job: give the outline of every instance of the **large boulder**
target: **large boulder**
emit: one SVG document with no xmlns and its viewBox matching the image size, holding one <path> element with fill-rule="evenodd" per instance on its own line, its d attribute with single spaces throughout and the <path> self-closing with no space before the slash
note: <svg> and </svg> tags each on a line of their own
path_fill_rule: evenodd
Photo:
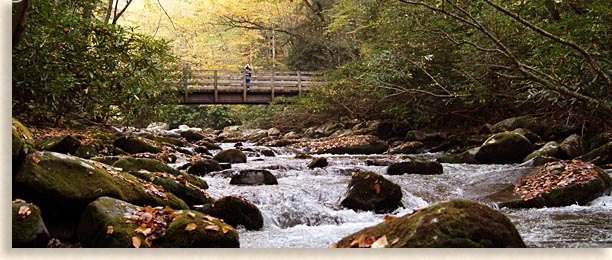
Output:
<svg viewBox="0 0 612 260">
<path fill-rule="evenodd" d="M 591 162 L 597 165 L 612 164 L 612 142 L 609 142 L 583 155 L 576 159 Z"/>
<path fill-rule="evenodd" d="M 459 153 L 448 153 L 436 159 L 436 162 L 442 163 L 459 164 L 465 163 L 470 164 L 476 164 L 480 163 L 474 158 L 480 149 L 480 147 L 474 147 L 472 148 L 466 150 L 466 151 Z"/>
<path fill-rule="evenodd" d="M 141 179 L 149 181 L 156 185 L 163 187 L 164 190 L 170 192 L 185 202 L 188 206 L 201 205 L 213 202 L 213 200 L 205 190 L 205 189 L 187 181 L 183 175 L 178 175 L 176 176 L 168 173 L 158 172 L 153 173 L 145 170 L 138 171 L 132 171 L 128 173 Z"/>
<path fill-rule="evenodd" d="M 543 146 L 537 150 L 534 151 L 525 157 L 523 160 L 525 162 L 529 160 L 533 159 L 537 157 L 550 156 L 555 157 L 559 157 L 560 149 L 560 147 L 558 143 L 554 141 L 550 141 Z"/>
<path fill-rule="evenodd" d="M 572 134 L 560 143 L 560 149 L 567 157 L 565 158 L 570 159 L 575 158 L 580 156 L 584 154 L 585 153 L 584 142 L 581 136 L 577 134 Z"/>
<path fill-rule="evenodd" d="M 208 159 L 203 159 L 195 162 L 190 167 L 187 172 L 194 175 L 199 176 L 203 176 L 208 173 L 216 171 L 221 171 L 222 169 L 221 165 L 216 160 Z"/>
<path fill-rule="evenodd" d="M 117 167 L 122 169 L 125 171 L 133 172 L 137 171 L 144 170 L 151 172 L 159 172 L 172 174 L 176 177 L 180 176 L 188 182 L 202 189 L 207 189 L 208 185 L 205 181 L 198 177 L 188 173 L 183 173 L 169 166 L 162 162 L 155 159 L 147 158 L 135 158 L 127 156 L 121 156 L 117 161 L 113 163 L 113 167 Z"/>
<path fill-rule="evenodd" d="M 318 168 L 323 168 L 327 166 L 328 166 L 328 162 L 327 158 L 323 157 L 319 157 L 315 158 L 308 163 L 307 167 L 311 169 Z"/>
<path fill-rule="evenodd" d="M 475 158 L 478 162 L 488 164 L 501 164 L 522 162 L 525 157 L 533 151 L 533 147 L 531 142 L 527 138 L 520 134 L 512 132 L 501 132 L 503 133 L 498 133 L 491 136 L 482 144 L 475 156 Z"/>
<path fill-rule="evenodd" d="M 36 204 L 42 209 L 43 216 L 50 232 L 56 237 L 70 238 L 75 224 L 87 205 L 101 196 L 109 196 L 139 205 L 170 206 L 177 209 L 189 209 L 186 203 L 171 193 L 164 192 L 162 187 L 153 184 L 148 181 L 139 179 L 127 173 L 118 171 L 107 165 L 101 163 L 85 160 L 77 157 L 53 152 L 35 152 L 27 156 L 21 169 L 14 180 L 13 193 L 15 197 L 21 198 Z"/>
<path fill-rule="evenodd" d="M 340 204 L 345 207 L 356 211 L 360 210 L 367 211 L 374 211 L 378 213 L 384 213 L 393 211 L 402 205 L 401 201 L 402 195 L 401 187 L 384 178 L 382 175 L 372 172 L 368 172 L 356 171 L 358 172 L 353 172 L 351 180 L 348 186 L 348 195 Z"/>
<path fill-rule="evenodd" d="M 88 205 L 79 223 L 77 234 L 83 246 L 89 248 L 170 248 L 239 248 L 239 239 L 237 231 L 232 227 L 218 219 L 196 211 L 182 210 L 178 211 L 168 207 L 152 207 L 148 206 L 142 207 L 109 197 L 102 197 Z"/>
<path fill-rule="evenodd" d="M 292 145 L 290 147 L 307 150 L 305 152 L 316 154 L 382 154 L 390 147 L 383 141 L 376 136 L 368 135 L 358 135 L 356 136 L 348 136 L 333 138 L 323 138 L 316 140 L 311 140 Z"/>
<path fill-rule="evenodd" d="M 260 210 L 251 202 L 244 198 L 237 196 L 225 196 L 209 204 L 205 205 L 200 211 L 204 213 L 224 220 L 224 222 L 236 227 L 239 225 L 243 225 L 247 230 L 260 230 L 263 226 L 263 216 Z"/>
<path fill-rule="evenodd" d="M 600 168 L 590 163 L 586 163 L 576 160 L 571 161 L 560 161 L 550 162 L 539 168 L 533 176 L 528 176 L 520 180 L 514 188 L 511 195 L 503 196 L 498 196 L 503 200 L 498 204 L 503 207 L 516 208 L 532 208 L 569 206 L 575 204 L 583 205 L 604 194 L 609 190 L 612 185 L 612 180 L 608 174 Z"/>
<path fill-rule="evenodd" d="M 388 166 L 386 173 L 389 175 L 416 174 L 425 175 L 430 175 L 443 174 L 443 166 L 438 162 L 429 161 L 421 160 L 409 160 L 411 161 L 406 161 L 392 164 Z"/>
<path fill-rule="evenodd" d="M 532 116 L 519 116 L 502 120 L 494 124 L 491 128 L 491 132 L 495 133 L 516 130 L 514 129 L 521 128 L 528 129 L 538 134 L 539 136 L 546 137 L 555 131 L 549 126 L 541 119 L 536 118 Z"/>
<path fill-rule="evenodd" d="M 131 154 L 151 152 L 149 153 L 158 153 L 162 151 L 160 147 L 156 143 L 151 140 L 145 138 L 132 136 L 121 136 L 114 141 L 114 146 L 121 149 L 126 152 Z"/>
<path fill-rule="evenodd" d="M 12 167 L 13 177 L 18 171 L 26 154 L 33 150 L 34 144 L 34 138 L 31 132 L 22 123 L 17 120 L 13 118 L 12 121 Z"/>
<path fill-rule="evenodd" d="M 16 200 L 12 202 L 12 248 L 33 247 L 44 247 L 47 243 L 50 237 L 49 233 L 41 216 L 41 212 L 39 207 L 33 204 L 20 200 Z"/>
<path fill-rule="evenodd" d="M 75 154 L 79 147 L 81 146 L 81 142 L 76 138 L 71 135 L 52 137 L 39 143 L 36 147 L 40 150 L 50 151 L 67 154 Z"/>
<path fill-rule="evenodd" d="M 417 141 L 413 141 L 409 142 L 405 142 L 399 145 L 389 149 L 388 153 L 391 154 L 414 154 L 423 153 L 425 150 L 425 145 L 423 142 Z"/>
<path fill-rule="evenodd" d="M 478 247 L 495 248 L 521 248 L 526 247 L 520 235 L 510 220 L 503 214 L 486 206 L 472 201 L 461 199 L 457 199 L 436 204 L 423 209 L 416 210 L 411 214 L 385 221 L 377 225 L 363 229 L 343 238 L 333 246 L 340 248 L 358 247 L 377 248 L 381 247 L 404 248 L 449 248 L 453 247 L 466 248 Z"/>
<path fill-rule="evenodd" d="M 229 149 L 221 151 L 214 156 L 213 159 L 219 162 L 226 163 L 245 163 L 247 162 L 247 158 L 245 154 L 245 153 L 238 149 Z"/>
<path fill-rule="evenodd" d="M 278 184 L 276 177 L 268 170 L 241 170 L 239 173 L 233 176 L 230 181 L 230 184 L 235 185 L 274 185 Z"/>
<path fill-rule="evenodd" d="M 191 129 L 183 132 L 181 132 L 181 137 L 185 138 L 188 141 L 194 143 L 192 142 L 196 142 L 206 138 L 206 136 L 202 133 Z"/>
</svg>

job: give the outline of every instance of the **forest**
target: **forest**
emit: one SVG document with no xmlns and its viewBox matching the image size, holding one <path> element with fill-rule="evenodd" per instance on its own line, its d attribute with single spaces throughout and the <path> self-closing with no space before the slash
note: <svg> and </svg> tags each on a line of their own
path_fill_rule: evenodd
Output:
<svg viewBox="0 0 612 260">
<path fill-rule="evenodd" d="M 25 121 L 51 125 L 64 125 L 71 122 L 144 126 L 152 122 L 169 120 L 174 124 L 220 127 L 232 124 L 297 129 L 330 121 L 353 119 L 382 119 L 410 128 L 467 128 L 513 116 L 529 114 L 552 119 L 556 122 L 607 130 L 612 104 L 612 91 L 610 45 L 612 28 L 611 4 L 607 1 L 395 1 L 391 0 L 345 1 L 281 1 L 277 0 L 235 1 L 66 1 L 32 1 L 24 33 L 13 48 L 13 115 Z M 256 69 L 303 70 L 325 71 L 331 84 L 312 90 L 309 95 L 286 105 L 281 104 L 250 107 L 206 106 L 177 106 L 176 83 L 181 78 L 182 68 L 239 69 L 249 61 Z"/>
</svg>

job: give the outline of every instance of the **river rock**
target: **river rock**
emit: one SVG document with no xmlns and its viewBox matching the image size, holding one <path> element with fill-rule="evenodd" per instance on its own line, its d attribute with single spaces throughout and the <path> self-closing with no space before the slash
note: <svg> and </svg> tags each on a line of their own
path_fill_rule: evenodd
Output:
<svg viewBox="0 0 612 260">
<path fill-rule="evenodd" d="M 405 142 L 397 146 L 390 149 L 389 149 L 388 153 L 391 154 L 414 154 L 423 153 L 425 149 L 425 145 L 423 142 L 417 141 L 412 141 L 410 142 Z"/>
<path fill-rule="evenodd" d="M 181 133 L 181 137 L 185 138 L 188 141 L 193 143 L 201 140 L 205 138 L 206 138 L 206 136 L 200 132 L 193 130 L 189 129 L 191 130 L 189 130 L 182 132 Z"/>
<path fill-rule="evenodd" d="M 156 143 L 151 140 L 145 138 L 132 136 L 121 136 L 114 141 L 114 146 L 119 148 L 126 152 L 131 154 L 142 153 L 148 153 L 146 152 L 154 153 L 158 153 L 162 151 L 160 147 Z"/>
<path fill-rule="evenodd" d="M 603 145 L 583 155 L 578 158 L 580 160 L 591 162 L 597 165 L 612 164 L 612 142 Z"/>
<path fill-rule="evenodd" d="M 436 159 L 436 162 L 442 163 L 459 164 L 465 163 L 470 164 L 476 164 L 480 163 L 474 158 L 480 149 L 480 147 L 473 147 L 461 153 L 448 153 Z"/>
<path fill-rule="evenodd" d="M 230 181 L 230 184 L 235 185 L 274 185 L 278 184 L 276 177 L 269 171 L 265 170 L 241 170 L 239 173 L 233 176 Z"/>
<path fill-rule="evenodd" d="M 443 174 L 443 167 L 440 163 L 431 161 L 419 160 L 413 160 L 409 161 L 402 162 L 394 163 L 388 166 L 386 173 L 389 175 L 416 174 L 427 175 Z"/>
<path fill-rule="evenodd" d="M 401 201 L 402 195 L 401 187 L 384 178 L 382 175 L 372 172 L 366 172 L 358 171 L 353 173 L 348 188 L 348 195 L 341 203 L 342 206 L 356 211 L 360 210 L 367 211 L 373 210 L 377 213 L 384 213 L 393 211 L 402 205 Z"/>
<path fill-rule="evenodd" d="M 205 205 L 200 211 L 204 213 L 224 220 L 224 222 L 235 227 L 242 225 L 249 230 L 260 230 L 263 226 L 263 216 L 260 210 L 251 202 L 244 198 L 237 196 L 225 196 L 209 204 Z"/>
<path fill-rule="evenodd" d="M 323 168 L 329 165 L 328 164 L 327 158 L 323 157 L 317 157 L 319 158 L 315 158 L 308 163 L 307 167 L 311 169 L 318 168 Z"/>
<path fill-rule="evenodd" d="M 511 131 L 522 135 L 529 139 L 532 144 L 542 141 L 542 139 L 539 135 L 528 129 L 524 128 L 518 128 Z"/>
<path fill-rule="evenodd" d="M 558 207 L 567 206 L 575 204 L 583 205 L 602 195 L 612 187 L 612 180 L 604 170 L 590 163 L 584 163 L 580 161 L 574 160 L 572 161 L 557 161 L 548 163 L 538 169 L 533 176 L 528 176 L 520 180 L 513 190 L 511 195 L 509 194 L 498 204 L 502 207 L 517 208 L 529 208 Z"/>
<path fill-rule="evenodd" d="M 492 135 L 484 142 L 475 156 L 475 158 L 478 162 L 486 164 L 501 164 L 522 162 L 525 157 L 533 151 L 532 143 L 527 138 L 520 134 L 512 132 L 503 132 Z"/>
<path fill-rule="evenodd" d="M 269 128 L 267 131 L 268 136 L 280 136 L 282 134 L 280 130 L 277 128 Z"/>
<path fill-rule="evenodd" d="M 196 146 L 194 149 L 195 152 L 199 154 L 203 154 L 207 155 L 212 156 L 212 154 L 208 149 L 207 147 L 203 146 Z"/>
<path fill-rule="evenodd" d="M 192 183 L 188 182 L 184 176 L 185 174 L 176 176 L 168 173 L 158 172 L 153 173 L 145 170 L 141 170 L 137 171 L 132 171 L 128 173 L 141 179 L 152 182 L 154 184 L 163 187 L 164 190 L 170 192 L 185 202 L 188 206 L 201 205 L 213 202 L 213 200 L 205 190 L 206 187 L 202 188 Z"/>
<path fill-rule="evenodd" d="M 528 129 L 536 133 L 540 136 L 544 137 L 548 137 L 554 130 L 546 124 L 543 120 L 536 118 L 532 116 L 519 116 L 505 119 L 494 124 L 491 128 L 491 132 L 496 133 L 508 131 L 511 131 L 515 129 L 520 128 Z"/>
<path fill-rule="evenodd" d="M 170 129 L 169 125 L 167 123 L 161 122 L 153 122 L 148 125 L 146 129 L 152 131 L 165 131 Z"/>
<path fill-rule="evenodd" d="M 159 172 L 172 174 L 176 177 L 181 176 L 188 182 L 202 189 L 207 189 L 208 187 L 207 183 L 202 179 L 198 177 L 188 173 L 183 173 L 177 170 L 158 160 L 149 158 L 135 158 L 127 156 L 122 156 L 112 165 L 114 166 L 130 172 L 144 170 L 151 172 Z"/>
<path fill-rule="evenodd" d="M 66 154 L 75 154 L 75 153 L 81 144 L 81 142 L 77 139 L 71 135 L 66 135 L 64 136 L 52 137 L 39 143 L 36 147 L 40 150 L 56 152 Z"/>
<path fill-rule="evenodd" d="M 50 235 L 41 216 L 41 212 L 39 207 L 33 204 L 20 200 L 12 201 L 12 248 L 19 248 L 45 247 L 50 238 Z"/>
<path fill-rule="evenodd" d="M 218 219 L 196 211 L 185 210 L 177 211 L 170 208 L 162 208 L 142 207 L 109 197 L 101 197 L 87 206 L 78 226 L 78 237 L 84 247 L 91 248 L 132 248 L 136 247 L 169 248 L 239 248 L 239 239 L 237 231 L 232 227 Z"/>
<path fill-rule="evenodd" d="M 464 199 L 455 199 L 430 206 L 424 209 L 416 210 L 411 214 L 385 221 L 377 225 L 363 229 L 343 238 L 333 246 L 340 248 L 361 247 L 424 248 L 469 248 L 476 247 L 499 248 L 522 248 L 527 247 L 512 222 L 503 214 L 484 205 Z"/>
<path fill-rule="evenodd" d="M 554 141 L 550 141 L 543 146 L 539 149 L 533 152 L 526 156 L 523 160 L 523 162 L 525 162 L 531 159 L 541 156 L 546 156 L 559 157 L 560 149 L 560 147 L 558 143 Z"/>
<path fill-rule="evenodd" d="M 572 134 L 563 141 L 561 143 L 559 146 L 561 151 L 566 155 L 567 155 L 567 159 L 571 159 L 580 156 L 584 154 L 584 142 L 581 136 L 577 134 Z"/>
<path fill-rule="evenodd" d="M 208 159 L 202 159 L 204 160 L 199 160 L 193 163 L 192 165 L 187 172 L 194 175 L 199 176 L 205 176 L 207 173 L 215 171 L 221 171 L 222 169 L 221 165 L 216 160 Z"/>
<path fill-rule="evenodd" d="M 74 231 L 74 226 L 87 204 L 102 196 L 107 196 L 116 198 L 140 205 L 164 206 L 169 205 L 177 209 L 188 209 L 187 204 L 173 194 L 162 192 L 163 188 L 131 175 L 111 168 L 110 166 L 68 155 L 48 151 L 29 154 L 24 161 L 24 165 L 14 179 L 13 193 L 15 197 L 22 198 L 38 205 L 41 209 L 48 228 L 53 237 L 71 239 Z"/>
<path fill-rule="evenodd" d="M 213 159 L 219 162 L 230 163 L 246 163 L 247 161 L 247 157 L 244 152 L 238 149 L 229 149 L 221 151 L 214 156 Z"/>
<path fill-rule="evenodd" d="M 103 144 L 101 140 L 89 140 L 88 143 L 81 143 L 78 148 L 74 154 L 78 157 L 88 159 L 98 155 L 100 150 L 103 148 Z"/>
<path fill-rule="evenodd" d="M 21 166 L 26 154 L 30 153 L 30 151 L 34 150 L 34 139 L 32 133 L 22 123 L 17 120 L 13 118 L 12 121 L 12 174 L 14 179 L 16 174 L 19 170 Z"/>
<path fill-rule="evenodd" d="M 324 154 L 328 153 L 331 154 L 381 154 L 388 150 L 388 145 L 383 141 L 377 137 L 370 135 L 360 135 L 356 136 L 349 136 L 334 138 L 323 138 L 310 141 L 306 141 L 292 145 L 289 147 L 300 149 L 304 149 L 307 153 Z"/>
</svg>

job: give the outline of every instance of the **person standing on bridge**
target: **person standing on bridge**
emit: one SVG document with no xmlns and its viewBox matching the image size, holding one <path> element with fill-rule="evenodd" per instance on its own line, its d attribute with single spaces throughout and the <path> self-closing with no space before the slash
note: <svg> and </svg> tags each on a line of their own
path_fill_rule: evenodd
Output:
<svg viewBox="0 0 612 260">
<path fill-rule="evenodd" d="M 252 69 L 249 63 L 247 63 L 244 68 L 246 88 L 248 92 L 250 89 L 250 83 L 251 79 Z"/>
</svg>

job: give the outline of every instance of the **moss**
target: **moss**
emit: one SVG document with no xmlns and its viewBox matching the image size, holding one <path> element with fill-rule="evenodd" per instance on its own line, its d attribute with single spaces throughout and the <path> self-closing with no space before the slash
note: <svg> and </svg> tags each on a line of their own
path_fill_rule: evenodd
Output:
<svg viewBox="0 0 612 260">
<path fill-rule="evenodd" d="M 117 156 L 96 156 L 91 158 L 90 159 L 90 160 L 97 161 L 108 165 L 112 165 L 120 159 L 123 157 Z"/>
<path fill-rule="evenodd" d="M 215 160 L 219 162 L 232 163 L 245 163 L 247 162 L 247 158 L 245 154 L 240 150 L 236 149 L 228 149 L 220 152 L 216 154 L 213 158 Z"/>
<path fill-rule="evenodd" d="M 204 214 L 196 211 L 186 211 L 178 217 L 173 220 L 168 229 L 165 236 L 158 242 L 157 247 L 170 248 L 240 248 L 238 232 L 231 226 L 217 219 L 211 219 Z M 219 230 L 205 230 L 206 222 L 210 222 L 219 227 Z M 189 223 L 197 223 L 197 228 L 191 231 L 184 230 Z M 188 216 L 188 212 L 196 214 L 193 218 Z"/>
<path fill-rule="evenodd" d="M 80 141 L 74 137 L 70 135 L 63 136 L 53 137 L 40 142 L 37 146 L 40 150 L 50 151 L 67 154 L 74 154 L 81 145 Z"/>
<path fill-rule="evenodd" d="M 75 153 L 75 155 L 79 157 L 88 159 L 98 155 L 98 152 L 100 148 L 100 144 L 92 143 L 94 144 L 83 144 L 79 146 L 79 147 Z"/>
<path fill-rule="evenodd" d="M 178 177 L 178 176 L 182 175 L 185 180 L 203 189 L 207 189 L 208 187 L 207 183 L 203 180 L 193 175 L 187 173 L 183 173 L 175 169 L 160 161 L 154 159 L 146 158 L 135 158 L 127 156 L 121 158 L 117 161 L 112 166 L 121 168 L 125 171 L 133 171 L 146 170 L 152 172 L 162 172 L 171 174 Z"/>
<path fill-rule="evenodd" d="M 533 151 L 532 143 L 525 137 L 520 134 L 512 132 L 504 132 L 502 133 L 498 133 L 493 135 L 486 140 L 475 155 L 476 160 L 481 163 L 514 163 L 521 162 L 527 155 Z"/>
<path fill-rule="evenodd" d="M 584 161 L 592 162 L 592 163 L 597 165 L 610 164 L 612 163 L 612 142 L 609 142 L 583 155 L 576 159 L 578 159 Z"/>
<path fill-rule="evenodd" d="M 560 148 L 559 144 L 553 141 L 546 143 L 544 146 L 537 150 L 532 152 L 523 159 L 524 162 L 537 157 L 546 156 L 558 156 L 559 152 L 560 152 Z"/>
<path fill-rule="evenodd" d="M 116 139 L 113 144 L 117 147 L 130 154 L 150 152 L 151 153 L 158 153 L 162 151 L 155 142 L 151 141 L 151 140 L 139 137 L 127 136 L 123 136 Z"/>
<path fill-rule="evenodd" d="M 200 211 L 215 217 L 222 219 L 227 223 L 235 227 L 238 225 L 242 225 L 249 230 L 260 230 L 263 226 L 263 216 L 260 210 L 255 205 L 243 198 L 232 196 L 227 196 L 217 200 L 213 203 L 204 206 Z"/>
<path fill-rule="evenodd" d="M 160 144 L 169 146 L 175 149 L 179 147 L 183 147 L 188 145 L 188 143 L 187 143 L 182 140 L 176 138 L 170 137 L 161 136 L 150 133 L 144 133 L 140 135 L 140 136 Z"/>
<path fill-rule="evenodd" d="M 12 247 L 44 247 L 48 241 L 49 237 L 49 233 L 41 216 L 41 212 L 39 207 L 33 204 L 22 202 L 12 202 Z M 29 210 L 29 214 L 25 214 L 19 215 L 19 209 L 26 206 Z"/>
<path fill-rule="evenodd" d="M 491 247 L 495 248 L 506 247 L 526 247 L 516 229 L 509 219 L 503 214 L 483 205 L 467 200 L 459 199 L 433 205 L 417 213 L 386 221 L 375 226 L 363 229 L 344 238 L 338 242 L 338 247 L 350 247 L 351 242 L 363 234 L 376 237 L 386 236 L 389 243 L 388 247 L 426 247 L 430 248 L 465 247 Z"/>
<path fill-rule="evenodd" d="M 180 181 L 179 182 L 179 178 L 169 174 L 155 174 L 145 171 L 129 172 L 133 175 L 144 180 L 150 181 L 155 184 L 163 187 L 165 190 L 170 192 L 178 197 L 184 201 L 189 205 L 200 205 L 210 203 L 213 201 L 210 197 L 208 193 L 203 189 L 196 186 L 188 182 Z"/>
<path fill-rule="evenodd" d="M 355 210 L 373 210 L 378 213 L 390 212 L 401 206 L 402 191 L 399 186 L 389 181 L 379 174 L 371 172 L 354 172 L 348 187 L 349 192 L 347 197 L 341 202 L 342 206 Z"/>
</svg>

